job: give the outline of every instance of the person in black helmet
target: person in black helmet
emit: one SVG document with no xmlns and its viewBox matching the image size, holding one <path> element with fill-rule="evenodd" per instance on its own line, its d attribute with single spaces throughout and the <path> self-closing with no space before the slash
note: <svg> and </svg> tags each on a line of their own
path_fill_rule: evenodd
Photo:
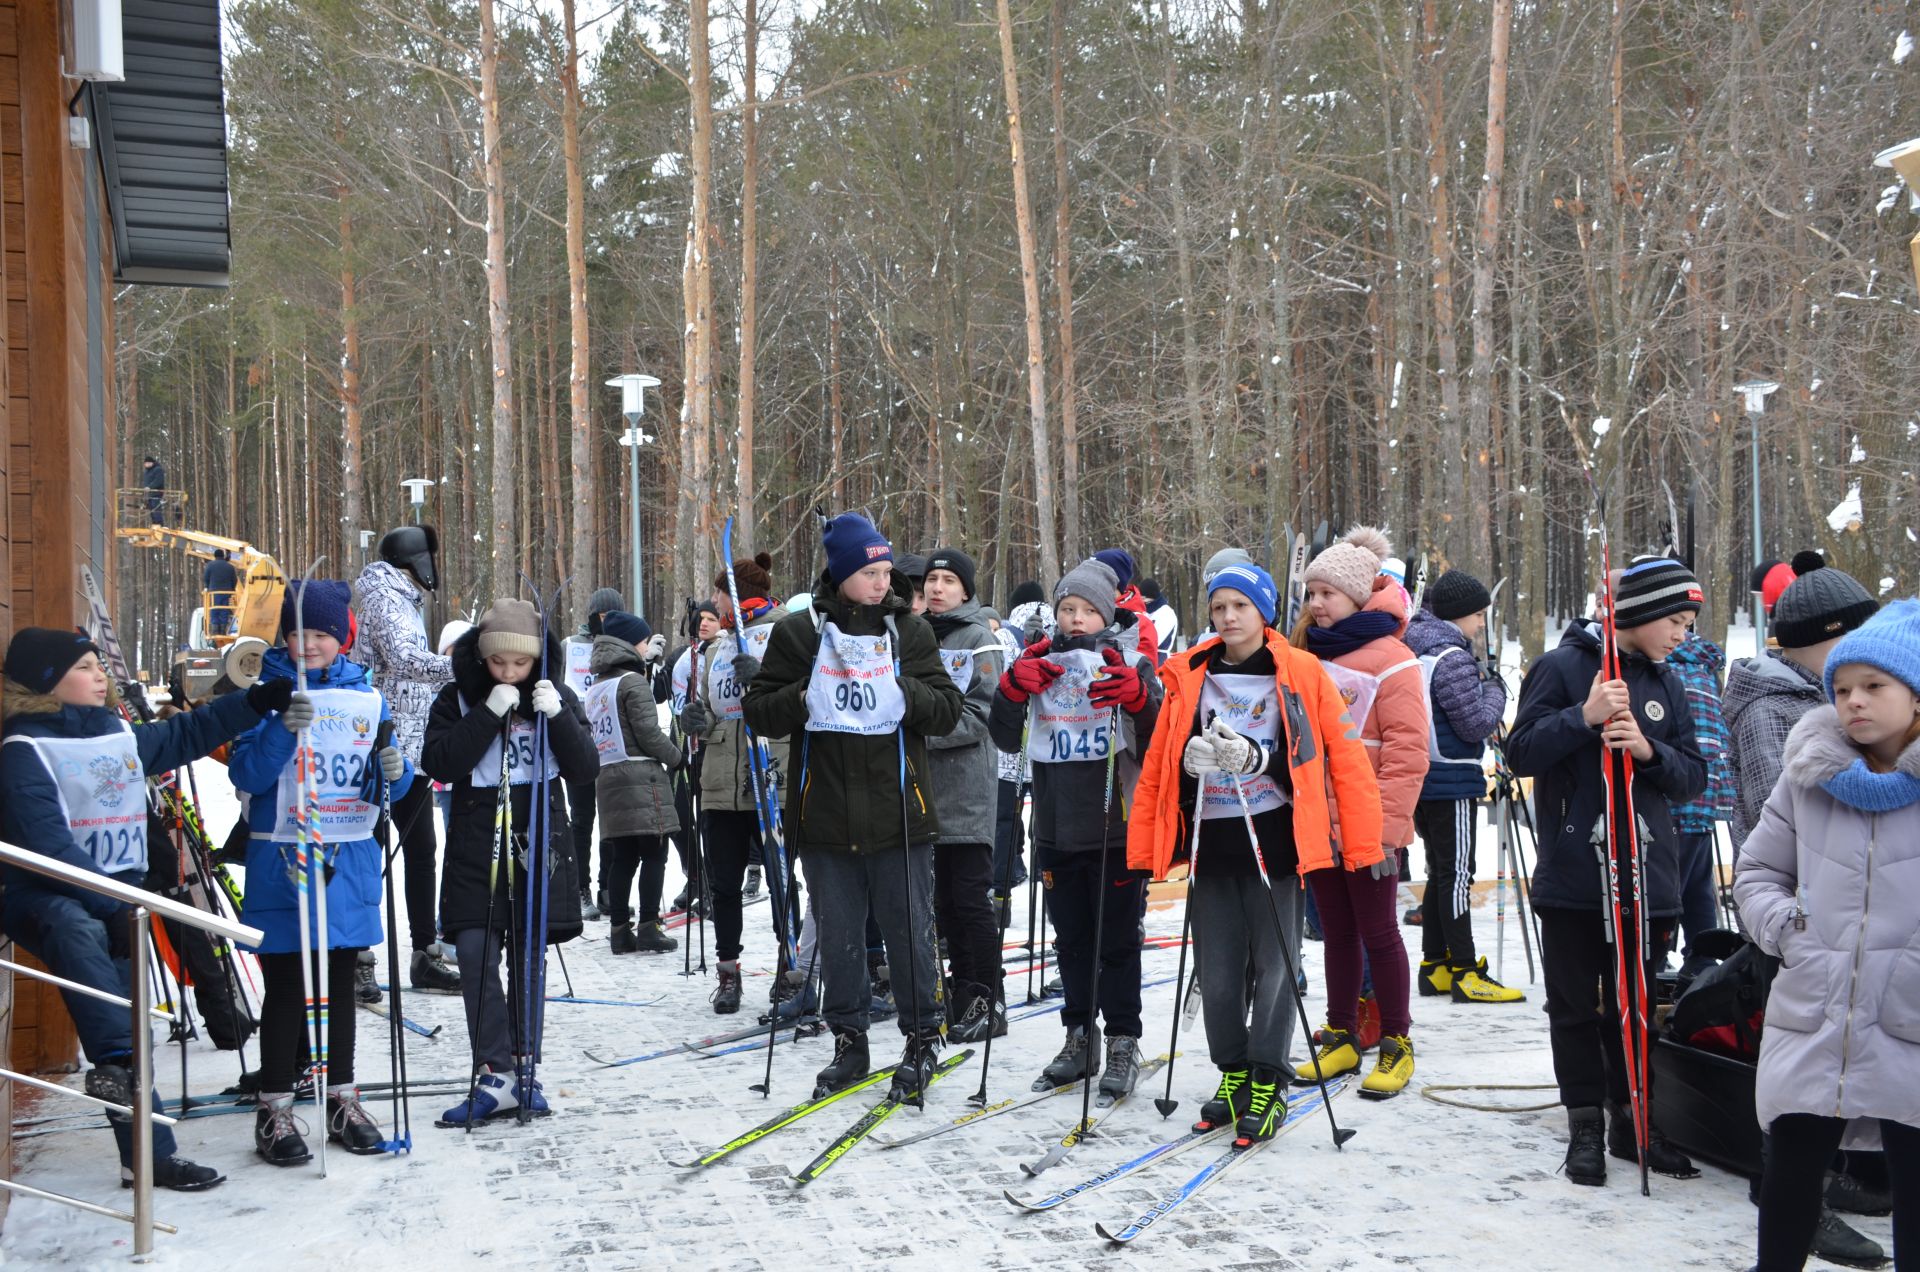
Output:
<svg viewBox="0 0 1920 1272">
<path fill-rule="evenodd" d="M 354 608 L 360 623 L 351 656 L 368 668 L 372 682 L 389 706 L 397 745 L 410 764 L 418 765 L 428 715 L 438 690 L 454 677 L 450 658 L 434 652 L 427 635 L 424 611 L 427 592 L 437 588 L 437 536 L 430 526 L 402 526 L 387 533 L 379 543 L 378 558 L 365 566 L 354 586 Z M 459 972 L 437 950 L 436 839 L 432 817 L 424 813 L 432 798 L 430 783 L 415 783 L 392 807 L 390 832 L 399 834 L 404 857 L 407 922 L 412 950 L 410 981 L 415 991 L 459 993 Z"/>
</svg>

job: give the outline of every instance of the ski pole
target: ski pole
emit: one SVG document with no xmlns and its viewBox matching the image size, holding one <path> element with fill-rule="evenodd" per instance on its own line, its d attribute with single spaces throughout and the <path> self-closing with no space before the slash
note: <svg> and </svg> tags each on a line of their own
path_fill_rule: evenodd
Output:
<svg viewBox="0 0 1920 1272">
<path fill-rule="evenodd" d="M 919 930 L 915 921 L 910 813 L 907 802 L 904 726 L 903 722 L 895 729 L 898 755 L 903 839 L 903 878 L 906 912 L 903 922 L 907 938 L 904 952 L 907 956 L 909 998 L 908 1005 L 899 1012 L 903 1024 L 908 1010 L 914 1015 L 909 1034 L 913 1051 L 913 1061 L 917 1070 L 922 1063 L 918 989 L 918 966 Z M 916 1109 L 924 1109 L 925 1098 L 924 1085 L 916 1072 L 915 1093 L 911 1102 Z M 896 637 L 895 656 L 895 675 L 898 680 L 900 662 Z M 938 1028 L 940 1036 L 944 1041 L 945 1025 L 942 1017 Z M 940 1007 L 938 991 L 935 987 L 936 1008 Z"/>
<path fill-rule="evenodd" d="M 313 1039 L 309 1057 L 318 1118 L 323 1129 L 327 1124 L 326 1095 L 328 1012 L 328 981 L 325 846 L 316 823 L 318 797 L 314 774 L 315 761 L 310 725 L 297 735 L 296 772 L 299 800 L 296 821 L 301 886 L 299 891 L 302 978 L 308 1001 L 308 1022 Z M 305 664 L 304 596 L 307 584 L 325 557 L 310 562 L 295 591 L 295 643 L 299 648 L 293 660 L 298 691 L 304 696 L 307 686 Z M 323 1133 L 318 1156 L 322 1178 L 327 1176 L 326 1139 Z"/>
<path fill-rule="evenodd" d="M 394 1136 L 382 1142 L 381 1150 L 395 1154 L 411 1152 L 410 1105 L 407 1085 L 406 1048 L 399 961 L 395 895 L 389 856 L 383 879 L 386 907 L 386 934 L 391 1005 L 389 1024 Z M 380 801 L 377 841 L 384 843 L 391 828 L 391 784 L 380 772 L 376 779 L 379 783 Z M 391 745 L 394 728 L 392 720 L 382 720 L 376 733 L 373 758 L 376 765 L 382 750 Z"/>
<path fill-rule="evenodd" d="M 1111 871 L 1109 858 L 1112 800 L 1114 791 L 1116 762 L 1119 748 L 1120 709 L 1117 705 L 1110 710 L 1105 779 L 1103 791 L 1103 827 L 1100 860 L 1094 890 L 1096 901 L 1093 954 L 1089 976 L 1087 1046 L 1092 1047 L 1093 1022 L 1100 1014 L 1098 994 L 1104 949 L 1104 929 Z M 1083 1134 L 1089 1129 L 1094 1069 L 1090 1068 L 1083 1079 L 1082 1112 L 1079 1127 Z M 1089 1061 L 1097 1065 L 1097 1060 L 1090 1055 Z"/>
<path fill-rule="evenodd" d="M 1179 965 L 1176 973 L 1172 1015 L 1173 1019 L 1169 1043 L 1165 1096 L 1154 1101 L 1163 1118 L 1170 1117 L 1180 1103 L 1172 1097 L 1174 1064 L 1178 1057 L 1177 1042 L 1181 1016 L 1183 985 L 1185 979 L 1189 939 L 1192 927 L 1193 886 L 1196 874 L 1205 783 L 1202 778 L 1196 788 L 1183 915 Z"/>
<path fill-rule="evenodd" d="M 1304 1002 L 1299 989 L 1299 980 L 1292 953 L 1279 912 L 1277 900 L 1260 845 L 1253 818 L 1238 775 L 1228 772 L 1227 776 L 1240 806 L 1260 876 L 1266 891 L 1277 942 L 1287 966 L 1288 983 L 1305 1037 L 1311 1038 L 1311 1027 L 1304 1009 Z M 1322 1095 L 1322 1103 L 1328 1118 L 1335 1147 L 1339 1149 L 1358 1132 L 1338 1127 L 1324 1075 L 1317 1055 L 1313 1058 L 1315 1078 Z M 1338 869 L 1345 868 L 1337 857 L 1329 868 Z"/>
<path fill-rule="evenodd" d="M 969 1102 L 984 1108 L 987 1102 L 987 1084 L 991 1066 L 994 1036 L 997 1031 L 995 1016 L 996 1011 L 1004 1012 L 1004 964 L 997 968 L 993 984 L 986 987 L 988 995 L 987 1015 L 987 1034 L 983 1051 L 982 1077 L 979 1089 L 969 1097 Z M 1001 919 L 1005 907 L 1010 906 L 1010 881 L 1013 844 L 1009 841 L 1006 852 L 996 872 L 995 891 L 995 913 L 996 925 Z M 1018 787 L 1016 786 L 1016 818 L 1018 815 Z"/>
<path fill-rule="evenodd" d="M 500 872 L 504 860 L 510 879 L 512 870 L 511 833 L 512 813 L 509 781 L 512 709 L 501 722 L 499 736 L 500 760 L 497 774 L 494 849 L 488 875 L 488 899 L 479 966 L 472 973 L 483 978 L 479 1001 L 484 1007 L 486 997 L 484 977 L 498 974 L 498 955 L 494 952 L 495 920 L 501 885 Z M 473 1124 L 473 1108 L 484 1063 L 474 1047 L 464 1123 L 465 1129 L 470 1134 Z M 462 968 L 463 979 L 468 972 Z"/>
</svg>

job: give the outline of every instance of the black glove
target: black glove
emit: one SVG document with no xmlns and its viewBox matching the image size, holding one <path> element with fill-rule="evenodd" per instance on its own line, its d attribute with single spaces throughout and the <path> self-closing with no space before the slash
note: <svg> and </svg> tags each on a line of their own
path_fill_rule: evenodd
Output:
<svg viewBox="0 0 1920 1272">
<path fill-rule="evenodd" d="M 294 681 L 286 679 L 262 680 L 245 691 L 246 701 L 249 707 L 261 716 L 284 711 L 291 702 L 296 687 Z"/>
<path fill-rule="evenodd" d="M 743 653 L 736 655 L 733 663 L 735 680 L 743 688 L 757 676 L 761 669 L 761 659 Z"/>
<path fill-rule="evenodd" d="M 680 717 L 682 732 L 691 738 L 703 738 L 712 731 L 713 725 L 712 717 L 698 697 L 689 700 Z"/>
<path fill-rule="evenodd" d="M 104 918 L 107 934 L 108 952 L 113 959 L 123 961 L 131 958 L 131 923 L 132 907 L 119 903 L 112 913 Z"/>
</svg>

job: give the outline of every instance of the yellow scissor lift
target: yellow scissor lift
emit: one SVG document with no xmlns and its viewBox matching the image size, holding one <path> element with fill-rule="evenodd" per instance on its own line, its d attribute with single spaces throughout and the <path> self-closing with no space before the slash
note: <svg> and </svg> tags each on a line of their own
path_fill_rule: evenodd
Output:
<svg viewBox="0 0 1920 1272">
<path fill-rule="evenodd" d="M 202 636 L 211 649 L 185 650 L 174 659 L 182 687 L 196 701 L 225 679 L 236 687 L 251 684 L 258 674 L 260 657 L 277 637 L 287 579 L 277 562 L 245 541 L 185 528 L 181 523 L 187 500 L 185 491 L 136 488 L 118 490 L 116 537 L 135 547 L 160 550 L 179 547 L 190 558 L 213 561 L 215 550 L 224 550 L 237 575 L 233 592 L 201 591 Z M 232 611 L 231 631 L 212 634 L 210 618 L 215 611 Z"/>
</svg>

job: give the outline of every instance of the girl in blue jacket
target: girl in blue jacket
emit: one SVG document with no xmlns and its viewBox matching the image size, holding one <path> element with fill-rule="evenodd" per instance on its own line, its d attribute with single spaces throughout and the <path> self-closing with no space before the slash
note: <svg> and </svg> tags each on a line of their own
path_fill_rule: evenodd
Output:
<svg viewBox="0 0 1920 1272">
<path fill-rule="evenodd" d="M 309 892 L 308 903 L 316 966 L 309 970 L 317 985 L 319 949 L 325 948 L 331 985 L 341 987 L 340 1001 L 328 1012 L 326 1134 L 352 1154 L 378 1154 L 384 1136 L 361 1105 L 354 1078 L 356 1013 L 349 998 L 356 955 L 382 940 L 380 908 L 383 854 L 375 836 L 380 782 L 386 782 L 395 801 L 409 790 L 413 771 L 396 746 L 379 742 L 389 709 L 360 666 L 342 655 L 354 636 L 348 584 L 316 579 L 304 584 L 302 628 L 295 632 L 296 579 L 288 587 L 281 615 L 285 644 L 265 654 L 261 683 L 296 681 L 295 657 L 304 665 L 310 710 L 272 715 L 236 741 L 229 763 L 230 779 L 246 801 L 249 835 L 243 921 L 263 931 L 257 951 L 264 981 L 260 1026 L 260 1095 L 254 1135 L 256 1152 L 273 1166 L 297 1166 L 312 1158 L 293 1117 L 294 1091 L 307 1052 L 296 855 L 300 835 L 294 818 L 302 799 L 296 760 L 299 729 L 309 728 L 317 786 L 316 826 L 327 864 L 327 930 L 319 932 L 316 898 Z"/>
</svg>

